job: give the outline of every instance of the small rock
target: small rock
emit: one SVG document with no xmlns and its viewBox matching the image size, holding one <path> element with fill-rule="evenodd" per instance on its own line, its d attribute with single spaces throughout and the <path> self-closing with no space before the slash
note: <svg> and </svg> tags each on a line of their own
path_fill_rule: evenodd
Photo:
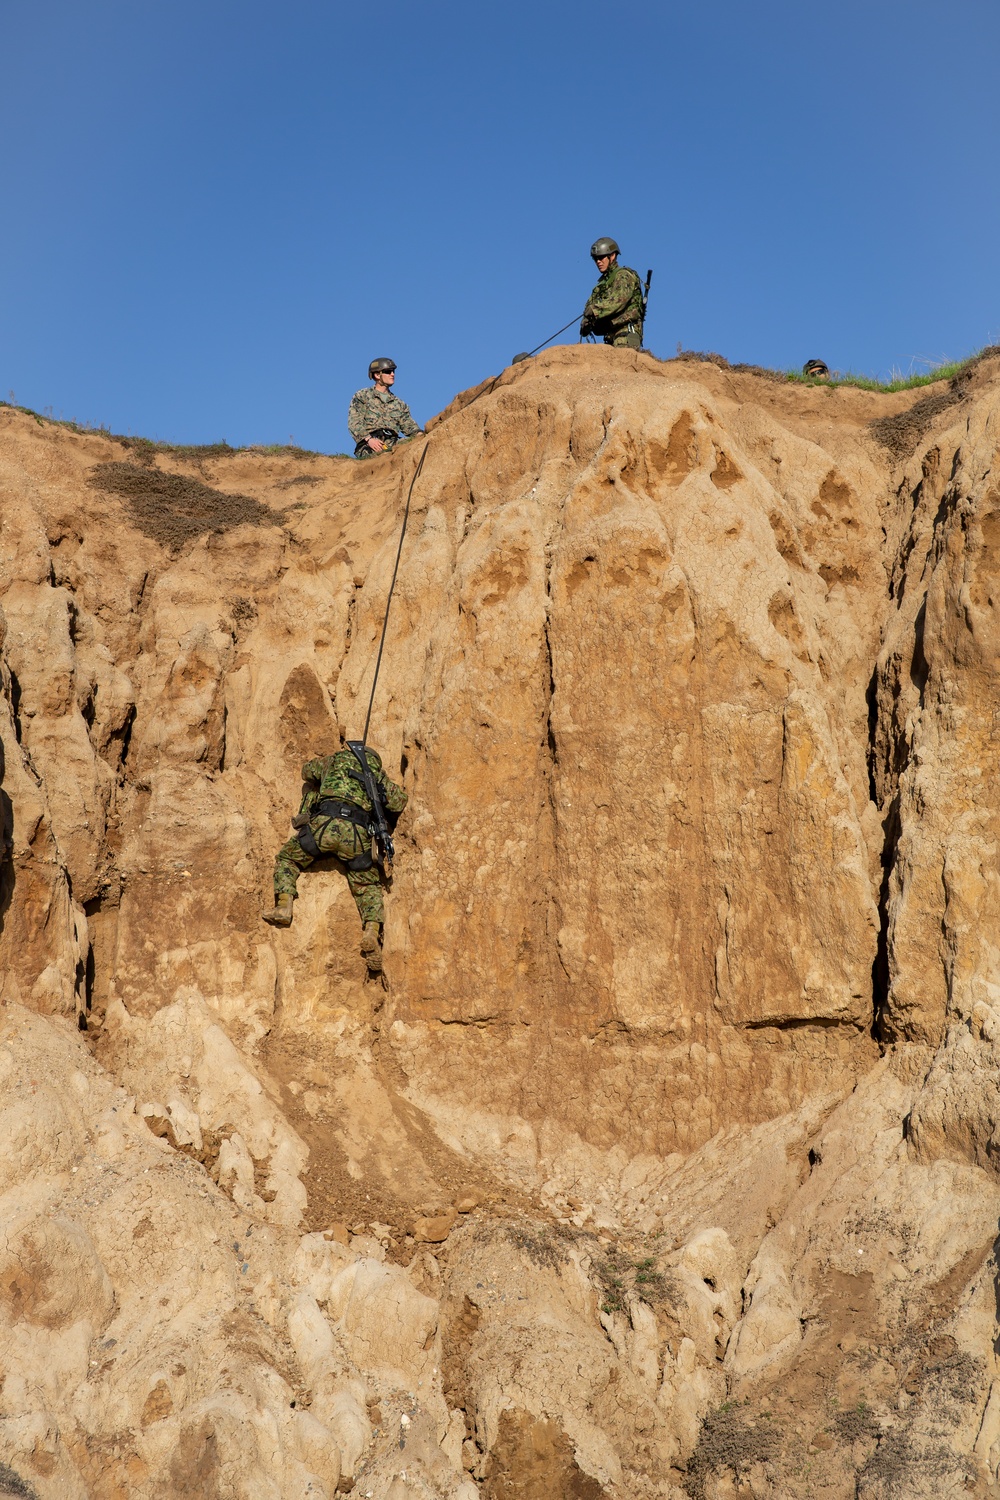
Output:
<svg viewBox="0 0 1000 1500">
<path fill-rule="evenodd" d="M 140 1108 L 139 1114 L 153 1134 L 159 1138 L 167 1138 L 170 1128 L 170 1119 L 165 1108 L 160 1104 L 147 1103 Z"/>
<path fill-rule="evenodd" d="M 325 1239 L 339 1244 L 345 1246 L 349 1246 L 350 1238 L 346 1224 L 340 1221 L 335 1221 L 324 1234 Z"/>
<path fill-rule="evenodd" d="M 828 1450 L 834 1446 L 834 1440 L 831 1434 L 822 1430 L 818 1430 L 813 1436 L 810 1441 L 810 1446 L 815 1449 Z"/>
<path fill-rule="evenodd" d="M 470 1213 L 482 1203 L 482 1195 L 476 1188 L 466 1187 L 461 1190 L 454 1200 L 454 1208 L 461 1214 Z"/>
<path fill-rule="evenodd" d="M 447 1238 L 457 1219 L 458 1215 L 455 1209 L 450 1209 L 444 1213 L 431 1217 L 420 1217 L 414 1223 L 412 1232 L 415 1240 L 419 1243 L 441 1243 Z"/>
</svg>

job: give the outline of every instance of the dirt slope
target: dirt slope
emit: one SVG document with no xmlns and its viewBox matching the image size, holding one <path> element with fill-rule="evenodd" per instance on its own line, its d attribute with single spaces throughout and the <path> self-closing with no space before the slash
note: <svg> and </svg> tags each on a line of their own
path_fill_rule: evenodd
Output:
<svg viewBox="0 0 1000 1500">
<path fill-rule="evenodd" d="M 999 360 L 984 358 L 959 385 L 888 397 L 588 346 L 553 350 L 458 399 L 434 424 L 414 502 L 370 739 L 410 792 L 388 906 L 385 986 L 366 981 L 353 902 L 332 863 L 304 875 L 290 932 L 262 925 L 272 858 L 297 804 L 301 761 L 361 731 L 402 508 L 421 445 L 369 464 L 291 454 L 175 455 L 82 434 L 0 407 L 0 585 L 4 828 L 0 945 L 0 1496 L 295 1499 L 353 1491 L 374 1500 L 486 1500 L 1000 1495 L 1000 1388 L 994 1351 L 1000 1055 L 996 776 Z"/>
</svg>

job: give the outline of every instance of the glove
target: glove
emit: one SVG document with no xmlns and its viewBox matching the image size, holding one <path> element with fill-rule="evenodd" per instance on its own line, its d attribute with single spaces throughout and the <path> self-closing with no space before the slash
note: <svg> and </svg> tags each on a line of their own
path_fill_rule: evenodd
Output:
<svg viewBox="0 0 1000 1500">
<path fill-rule="evenodd" d="M 589 317 L 584 317 L 581 322 L 580 327 L 580 338 L 588 337 L 593 331 L 593 326 Z"/>
<path fill-rule="evenodd" d="M 298 830 L 308 825 L 310 820 L 306 814 L 298 813 L 291 818 L 291 824 L 292 828 Z"/>
</svg>

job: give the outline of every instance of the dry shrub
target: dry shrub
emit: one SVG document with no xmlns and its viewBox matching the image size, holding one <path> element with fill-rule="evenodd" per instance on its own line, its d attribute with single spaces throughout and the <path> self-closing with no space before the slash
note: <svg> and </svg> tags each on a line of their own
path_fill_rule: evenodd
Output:
<svg viewBox="0 0 1000 1500">
<path fill-rule="evenodd" d="M 193 477 L 165 472 L 154 467 L 123 462 L 110 462 L 96 465 L 89 477 L 89 484 L 96 489 L 119 496 L 126 504 L 136 525 L 148 536 L 168 547 L 180 547 L 203 533 L 226 530 L 241 525 L 277 525 L 281 522 L 269 508 L 250 496 L 220 491 Z"/>
</svg>

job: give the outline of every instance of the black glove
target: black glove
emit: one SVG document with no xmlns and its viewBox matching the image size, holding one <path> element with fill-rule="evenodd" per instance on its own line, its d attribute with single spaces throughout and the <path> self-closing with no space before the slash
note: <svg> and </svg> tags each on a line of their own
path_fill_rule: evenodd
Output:
<svg viewBox="0 0 1000 1500">
<path fill-rule="evenodd" d="M 589 317 L 585 316 L 582 320 L 580 326 L 580 337 L 585 338 L 593 332 L 593 325 Z"/>
</svg>

